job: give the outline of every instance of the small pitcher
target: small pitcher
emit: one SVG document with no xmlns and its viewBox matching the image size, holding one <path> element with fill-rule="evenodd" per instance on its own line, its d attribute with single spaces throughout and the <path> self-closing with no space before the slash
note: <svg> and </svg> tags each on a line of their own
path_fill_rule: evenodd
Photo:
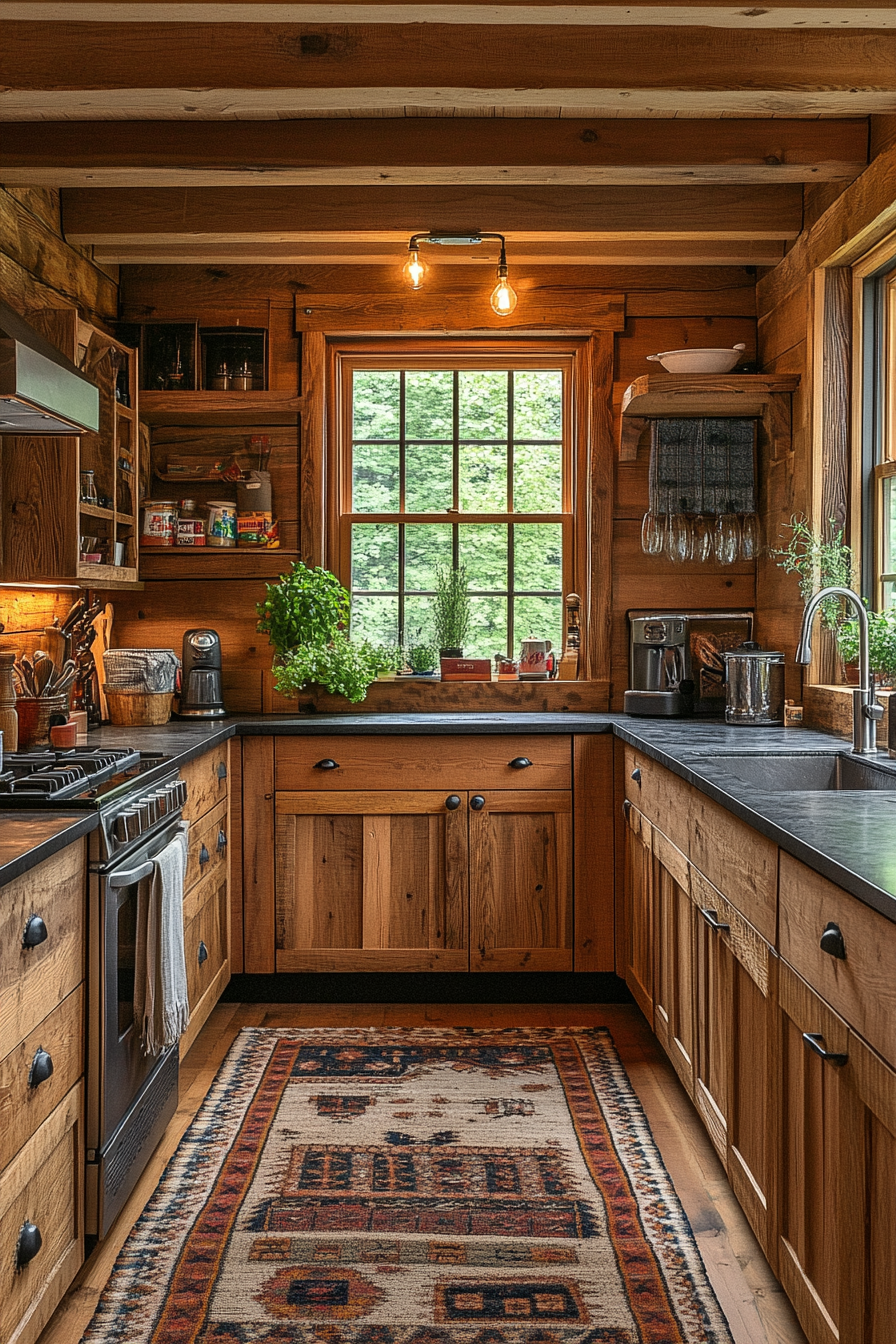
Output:
<svg viewBox="0 0 896 1344">
<path fill-rule="evenodd" d="M 522 641 L 519 665 L 519 680 L 546 680 L 556 674 L 556 657 L 552 651 L 552 644 L 550 640 L 540 639 L 531 635 Z"/>
</svg>

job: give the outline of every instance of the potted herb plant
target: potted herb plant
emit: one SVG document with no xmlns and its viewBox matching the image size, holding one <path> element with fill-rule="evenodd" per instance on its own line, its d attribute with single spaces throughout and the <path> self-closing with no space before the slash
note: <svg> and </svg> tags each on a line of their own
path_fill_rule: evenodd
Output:
<svg viewBox="0 0 896 1344">
<path fill-rule="evenodd" d="M 433 615 L 433 621 L 440 657 L 463 657 L 463 646 L 468 634 L 471 617 L 468 574 L 465 565 L 459 565 L 456 569 L 440 566 L 436 572 L 436 591 Z"/>
<path fill-rule="evenodd" d="M 795 515 L 790 520 L 791 537 L 786 547 L 772 549 L 770 553 L 785 572 L 798 574 L 800 593 L 806 603 L 821 588 L 830 586 L 853 587 L 853 558 L 851 549 L 843 540 L 843 527 L 838 528 L 834 519 L 829 520 L 830 536 L 827 540 L 814 531 L 806 518 Z M 843 614 L 840 601 L 834 597 L 821 605 L 822 624 L 836 634 L 843 622 Z"/>
<path fill-rule="evenodd" d="M 354 703 L 364 700 L 369 686 L 383 670 L 394 669 L 394 652 L 373 646 L 365 640 L 352 641 L 347 631 L 350 614 L 350 600 L 348 592 L 333 574 L 319 567 L 311 568 L 295 561 L 289 573 L 281 576 L 277 583 L 268 585 L 265 599 L 257 605 L 259 631 L 267 634 L 275 652 L 273 668 L 275 686 L 280 694 L 290 698 L 309 685 L 317 685 Z"/>
<path fill-rule="evenodd" d="M 436 646 L 429 642 L 417 642 L 409 647 L 406 653 L 406 660 L 412 674 L 416 676 L 426 676 L 433 675 L 439 658 L 439 652 Z"/>
</svg>

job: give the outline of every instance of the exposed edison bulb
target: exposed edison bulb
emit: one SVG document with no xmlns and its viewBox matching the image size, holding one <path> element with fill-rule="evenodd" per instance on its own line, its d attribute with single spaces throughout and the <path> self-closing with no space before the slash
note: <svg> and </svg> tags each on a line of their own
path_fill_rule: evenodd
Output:
<svg viewBox="0 0 896 1344">
<path fill-rule="evenodd" d="M 498 268 L 496 285 L 490 296 L 491 307 L 498 316 L 506 316 L 513 312 L 517 304 L 518 298 L 516 293 L 507 279 L 507 265 L 502 261 Z"/>
<path fill-rule="evenodd" d="M 429 268 L 420 258 L 416 249 L 412 249 L 403 268 L 403 275 L 413 289 L 419 289 Z"/>
</svg>

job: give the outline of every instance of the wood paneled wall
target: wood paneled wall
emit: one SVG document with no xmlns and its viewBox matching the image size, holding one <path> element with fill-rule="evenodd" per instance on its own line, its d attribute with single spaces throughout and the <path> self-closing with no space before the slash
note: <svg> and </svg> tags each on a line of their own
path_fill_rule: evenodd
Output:
<svg viewBox="0 0 896 1344">
<path fill-rule="evenodd" d="M 7 303 L 23 314 L 30 310 L 74 304 L 84 318 L 101 326 L 116 320 L 118 305 L 117 266 L 101 268 L 93 262 L 91 246 L 71 246 L 64 240 L 58 191 L 42 188 L 20 187 L 0 187 L 0 292 Z"/>
<path fill-rule="evenodd" d="M 513 279 L 523 286 L 577 286 L 584 299 L 598 291 L 626 294 L 626 328 L 617 335 L 612 393 L 617 420 L 623 390 L 633 378 L 650 370 L 645 355 L 686 345 L 726 346 L 744 340 L 749 360 L 756 358 L 755 274 L 746 268 L 696 267 L 602 267 L 577 270 L 541 268 Z M 121 276 L 124 320 L 196 318 L 205 323 L 269 325 L 271 333 L 271 388 L 285 392 L 298 390 L 299 348 L 293 333 L 293 313 L 297 293 L 313 305 L 316 295 L 371 293 L 396 285 L 396 275 L 386 267 L 184 266 L 122 266 Z M 681 566 L 640 553 L 640 520 L 647 506 L 648 448 L 643 445 L 635 462 L 616 465 L 611 574 L 596 579 L 612 585 L 611 671 L 610 706 L 619 709 L 628 683 L 626 610 L 634 607 L 752 609 L 756 593 L 753 564 Z M 179 648 L 184 630 L 197 623 L 209 623 L 222 634 L 226 698 L 230 708 L 248 712 L 287 707 L 272 701 L 265 676 L 272 658 L 265 638 L 255 632 L 255 605 L 265 590 L 260 579 L 197 580 L 185 582 L 148 581 L 143 592 L 116 596 L 115 643 Z M 455 292 L 460 278 L 457 266 L 444 267 L 445 285 Z M 478 296 L 471 293 L 471 320 Z M 484 270 L 482 301 L 487 301 Z"/>
</svg>

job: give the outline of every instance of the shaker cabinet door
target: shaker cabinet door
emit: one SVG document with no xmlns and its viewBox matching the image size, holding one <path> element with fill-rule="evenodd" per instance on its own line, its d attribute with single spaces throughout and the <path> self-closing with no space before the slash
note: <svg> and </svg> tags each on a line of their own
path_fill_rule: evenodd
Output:
<svg viewBox="0 0 896 1344">
<path fill-rule="evenodd" d="M 469 794 L 470 858 L 470 969 L 488 971 L 549 971 L 572 970 L 572 797 L 569 791 L 486 790 Z"/>
<path fill-rule="evenodd" d="M 276 793 L 276 970 L 281 971 L 464 971 L 468 970 L 467 929 L 468 879 L 467 794 L 415 790 L 406 792 Z"/>
</svg>

